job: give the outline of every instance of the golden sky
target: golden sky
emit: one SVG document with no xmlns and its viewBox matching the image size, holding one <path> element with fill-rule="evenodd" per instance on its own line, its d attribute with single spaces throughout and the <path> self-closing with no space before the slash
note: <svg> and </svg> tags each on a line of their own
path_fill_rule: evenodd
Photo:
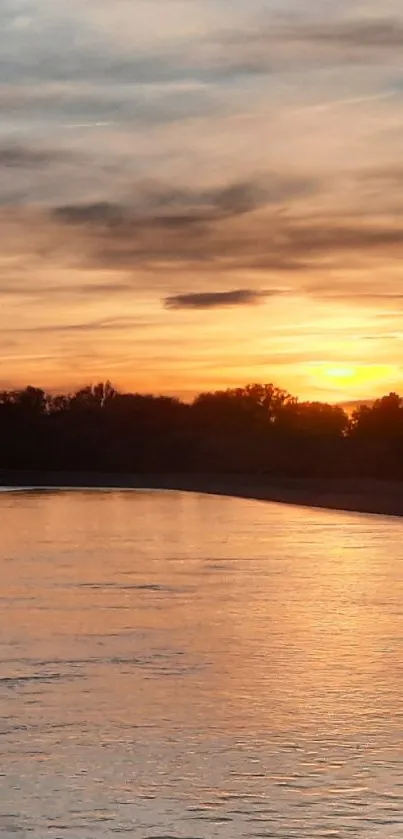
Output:
<svg viewBox="0 0 403 839">
<path fill-rule="evenodd" d="M 0 298 L 1 388 L 33 384 L 51 389 L 68 389 L 109 377 L 117 387 L 190 396 L 200 390 L 269 380 L 304 398 L 335 401 L 373 397 L 402 386 L 403 352 L 402 214 L 403 208 L 403 8 L 400 1 L 310 0 L 87 0 L 3 0 L 0 11 Z"/>
</svg>

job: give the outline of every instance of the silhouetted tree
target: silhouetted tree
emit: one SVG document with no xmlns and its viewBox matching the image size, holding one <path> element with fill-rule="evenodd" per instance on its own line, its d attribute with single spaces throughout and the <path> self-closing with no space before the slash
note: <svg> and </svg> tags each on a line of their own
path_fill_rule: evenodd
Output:
<svg viewBox="0 0 403 839">
<path fill-rule="evenodd" d="M 401 437 L 403 433 L 403 399 L 397 394 L 392 392 L 387 395 L 375 401 L 372 406 L 363 405 L 353 412 L 351 424 L 352 433 L 358 436 L 374 436 L 387 438 L 388 437 Z"/>
<path fill-rule="evenodd" d="M 280 427 L 289 433 L 295 433 L 300 435 L 339 438 L 346 434 L 349 426 L 349 421 L 346 413 L 340 406 L 317 402 L 302 402 L 294 401 L 285 405 L 279 415 L 278 422 Z"/>
<path fill-rule="evenodd" d="M 286 391 L 271 384 L 255 384 L 200 394 L 190 405 L 171 397 L 132 393 L 119 393 L 109 381 L 85 387 L 72 394 L 49 395 L 39 388 L 32 387 L 0 393 L 0 469 L 68 470 L 132 472 L 173 471 L 246 472 L 296 476 L 369 475 L 379 477 L 403 477 L 403 400 L 397 393 L 390 393 L 368 406 L 360 406 L 349 419 L 342 407 L 319 402 L 300 402 Z"/>
</svg>

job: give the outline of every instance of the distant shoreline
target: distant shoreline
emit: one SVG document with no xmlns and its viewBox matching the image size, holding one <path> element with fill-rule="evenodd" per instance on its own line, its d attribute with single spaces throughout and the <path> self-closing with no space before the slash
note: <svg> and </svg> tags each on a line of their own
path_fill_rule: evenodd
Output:
<svg viewBox="0 0 403 839">
<path fill-rule="evenodd" d="M 50 472 L 28 471 L 14 472 L 2 471 L 0 475 L 0 487 L 43 488 L 82 488 L 155 489 L 175 490 L 229 496 L 271 502 L 391 516 L 403 516 L 403 483 L 398 482 L 354 479 L 292 479 L 253 475 L 165 474 L 111 474 L 83 472 Z"/>
</svg>

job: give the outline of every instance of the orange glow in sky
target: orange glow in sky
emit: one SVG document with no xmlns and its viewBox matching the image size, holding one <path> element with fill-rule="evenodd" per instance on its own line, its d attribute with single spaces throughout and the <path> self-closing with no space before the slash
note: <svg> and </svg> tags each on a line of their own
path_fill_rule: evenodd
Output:
<svg viewBox="0 0 403 839">
<path fill-rule="evenodd" d="M 403 306 L 401 254 L 403 240 L 401 178 L 403 59 L 396 32 L 403 28 L 402 4 L 391 0 L 379 20 L 379 4 L 354 0 L 315 4 L 310 0 L 247 0 L 229 6 L 220 0 L 165 0 L 162 4 L 117 0 L 115 4 L 58 0 L 35 4 L 23 17 L 10 1 L 0 13 L 0 45 L 8 63 L 1 88 L 0 181 L 0 388 L 32 384 L 54 390 L 70 389 L 108 377 L 119 388 L 191 396 L 201 390 L 270 381 L 305 399 L 341 401 L 376 397 L 403 385 Z"/>
<path fill-rule="evenodd" d="M 399 368 L 392 365 L 361 364 L 341 365 L 324 363 L 313 366 L 311 374 L 312 381 L 316 382 L 320 388 L 321 384 L 325 389 L 334 387 L 335 391 L 342 400 L 351 398 L 353 394 L 359 398 L 371 393 L 375 395 L 385 391 L 392 386 L 394 382 L 399 381 Z"/>
</svg>

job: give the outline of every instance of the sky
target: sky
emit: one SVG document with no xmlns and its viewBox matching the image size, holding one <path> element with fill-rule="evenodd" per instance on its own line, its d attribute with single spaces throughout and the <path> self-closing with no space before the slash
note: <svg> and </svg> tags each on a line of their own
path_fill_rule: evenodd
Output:
<svg viewBox="0 0 403 839">
<path fill-rule="evenodd" d="M 121 389 L 180 395 L 185 400 L 200 391 L 270 381 L 305 399 L 339 401 L 370 398 L 403 387 L 403 7 L 400 0 L 216 0 L 8 0 L 0 0 L 0 388 L 36 385 L 53 391 L 70 389 L 108 378 Z"/>
</svg>

